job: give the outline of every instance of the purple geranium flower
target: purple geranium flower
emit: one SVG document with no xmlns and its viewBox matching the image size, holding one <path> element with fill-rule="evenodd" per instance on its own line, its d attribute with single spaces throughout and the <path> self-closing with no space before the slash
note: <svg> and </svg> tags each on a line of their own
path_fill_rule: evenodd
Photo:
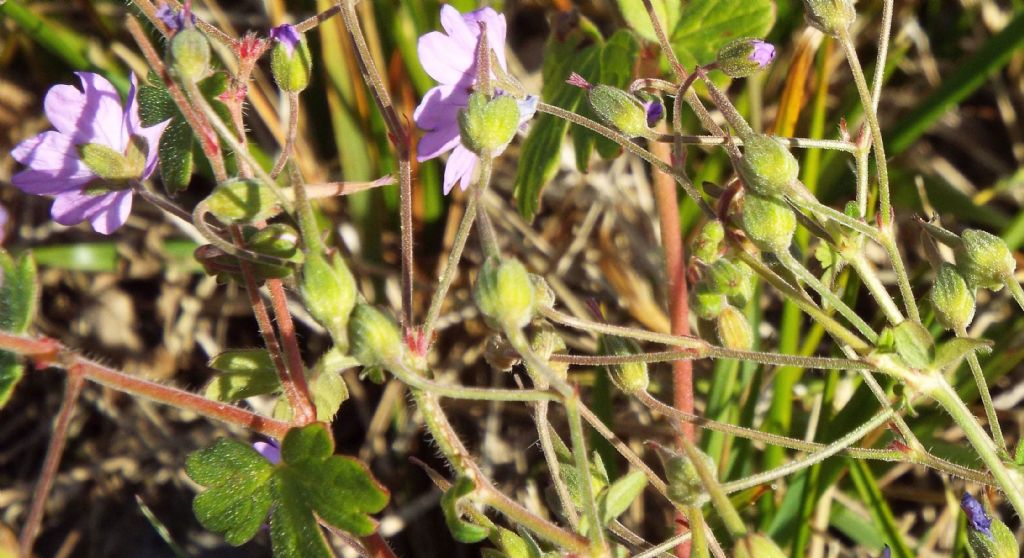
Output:
<svg viewBox="0 0 1024 558">
<path fill-rule="evenodd" d="M 7 224 L 9 220 L 9 213 L 6 208 L 2 205 L 0 205 L 0 245 L 1 247 L 5 239 L 6 229 Z"/>
<path fill-rule="evenodd" d="M 433 159 L 448 151 L 452 152 L 447 161 L 443 184 L 445 194 L 449 193 L 457 181 L 464 191 L 470 183 L 479 160 L 478 156 L 460 143 L 458 111 L 467 106 L 469 96 L 477 79 L 476 53 L 481 33 L 480 23 L 486 26 L 488 44 L 502 70 L 507 69 L 505 54 L 506 19 L 490 7 L 462 14 L 450 5 L 443 5 L 440 18 L 445 32 L 431 32 L 419 38 L 418 54 L 425 71 L 440 84 L 428 91 L 414 113 L 414 121 L 425 132 L 417 147 L 418 161 Z M 536 99 L 528 98 L 520 102 L 520 123 L 532 117 L 536 107 Z"/>
<path fill-rule="evenodd" d="M 136 100 L 137 83 L 134 74 L 126 105 L 122 107 L 120 96 L 112 84 L 97 73 L 78 72 L 83 90 L 64 84 L 51 87 L 44 100 L 44 107 L 47 117 L 56 129 L 22 142 L 11 153 L 13 158 L 28 168 L 13 176 L 10 182 L 28 194 L 55 196 L 50 215 L 61 225 L 71 226 L 87 219 L 98 233 L 109 234 L 124 224 L 131 210 L 132 192 L 129 187 L 105 182 L 82 160 L 80 149 L 91 144 L 122 154 L 126 153 L 134 137 L 143 138 L 147 147 L 144 163 L 133 180 L 147 179 L 156 169 L 158 141 L 169 121 L 146 128 L 141 127 Z"/>
<path fill-rule="evenodd" d="M 286 23 L 272 28 L 269 33 L 270 38 L 282 44 L 286 50 L 289 56 L 291 56 L 295 48 L 301 40 L 301 35 L 294 26 Z"/>
<path fill-rule="evenodd" d="M 752 43 L 753 49 L 750 55 L 749 59 L 758 64 L 761 69 L 765 68 L 772 62 L 776 55 L 776 50 L 773 44 L 760 40 L 754 40 Z"/>
<path fill-rule="evenodd" d="M 161 4 L 154 15 L 163 22 L 171 31 L 176 32 L 182 30 L 186 25 L 186 19 L 185 10 L 177 10 L 168 4 Z M 195 24 L 195 15 L 190 13 L 188 18 L 190 24 Z"/>
<path fill-rule="evenodd" d="M 991 518 L 989 518 L 981 503 L 970 494 L 965 492 L 962 497 L 960 505 L 967 517 L 970 528 L 986 535 L 991 538 L 992 537 L 991 528 Z"/>
<path fill-rule="evenodd" d="M 652 100 L 644 103 L 644 105 L 648 127 L 652 127 L 664 117 L 664 106 L 660 100 Z"/>
<path fill-rule="evenodd" d="M 281 449 L 277 441 L 271 439 L 265 442 L 261 441 L 254 442 L 252 445 L 253 449 L 255 450 L 272 464 L 276 465 L 280 463 L 281 459 Z"/>
</svg>

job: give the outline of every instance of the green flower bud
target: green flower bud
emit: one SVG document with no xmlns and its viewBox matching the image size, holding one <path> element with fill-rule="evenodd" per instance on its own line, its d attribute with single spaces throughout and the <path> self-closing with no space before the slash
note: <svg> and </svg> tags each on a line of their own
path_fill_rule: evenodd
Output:
<svg viewBox="0 0 1024 558">
<path fill-rule="evenodd" d="M 592 108 L 603 120 L 629 137 L 650 137 L 651 132 L 647 124 L 647 113 L 641 102 L 633 96 L 623 90 L 603 84 L 597 84 L 588 89 L 588 99 Z"/>
<path fill-rule="evenodd" d="M 487 260 L 480 270 L 474 290 L 474 298 L 478 307 L 483 315 L 497 324 L 500 329 L 510 328 L 519 329 L 526 326 L 532 318 L 534 307 L 534 294 L 533 285 L 525 268 L 518 260 L 512 259 L 503 260 L 493 257 Z"/>
<path fill-rule="evenodd" d="M 718 316 L 716 322 L 718 339 L 725 348 L 736 350 L 750 350 L 753 345 L 753 333 L 751 327 L 743 313 L 733 306 L 726 306 Z"/>
<path fill-rule="evenodd" d="M 273 47 L 271 55 L 271 68 L 274 79 L 280 89 L 287 92 L 299 93 L 308 86 L 312 70 L 311 54 L 304 36 L 291 48 L 284 43 L 279 42 Z"/>
<path fill-rule="evenodd" d="M 811 26 L 829 35 L 838 36 L 841 30 L 848 30 L 856 18 L 856 14 L 852 0 L 804 0 L 806 21 Z"/>
<path fill-rule="evenodd" d="M 777 139 L 766 135 L 754 135 L 744 140 L 743 153 L 739 168 L 740 175 L 750 190 L 763 196 L 776 197 L 785 195 L 793 190 L 793 184 L 798 180 L 799 164 L 788 148 Z"/>
<path fill-rule="evenodd" d="M 687 506 L 700 505 L 707 501 L 708 497 L 704 487 L 704 483 L 692 461 L 687 456 L 678 454 L 663 456 L 667 485 L 667 496 L 673 502 Z M 708 470 L 714 474 L 716 467 L 712 459 L 701 451 L 697 449 Z"/>
<path fill-rule="evenodd" d="M 556 353 L 564 352 L 567 348 L 563 338 L 559 335 L 551 325 L 545 323 L 535 330 L 530 341 L 532 349 L 543 360 L 547 362 L 548 368 L 556 374 L 560 379 L 566 380 L 569 366 L 568 362 L 554 362 L 550 361 L 551 356 Z M 549 384 L 543 372 L 539 370 L 534 370 L 527 361 L 526 366 L 529 374 L 534 383 L 546 388 Z"/>
<path fill-rule="evenodd" d="M 266 220 L 279 212 L 278 200 L 273 191 L 263 183 L 253 179 L 231 179 L 217 186 L 211 194 L 206 198 L 205 202 L 209 211 L 223 221 L 231 223 L 240 223 Z"/>
<path fill-rule="evenodd" d="M 535 308 L 539 310 L 544 309 L 552 309 L 556 300 L 555 293 L 545 279 L 539 275 L 535 274 L 529 274 L 530 279 L 533 286 L 535 303 Z"/>
<path fill-rule="evenodd" d="M 690 310 L 702 320 L 712 320 L 716 318 L 726 304 L 726 296 L 719 292 L 712 290 L 710 286 L 703 282 L 697 284 L 696 288 L 691 291 Z"/>
<path fill-rule="evenodd" d="M 972 322 L 975 312 L 975 294 L 968 286 L 964 278 L 953 265 L 942 264 L 936 276 L 935 283 L 929 295 L 937 319 L 944 327 L 958 332 L 966 328 Z"/>
<path fill-rule="evenodd" d="M 729 42 L 720 49 L 717 56 L 717 64 L 722 71 L 731 77 L 738 78 L 748 77 L 766 68 L 774 58 L 776 53 L 773 45 L 762 40 L 754 38 L 740 38 Z"/>
<path fill-rule="evenodd" d="M 493 157 L 501 153 L 513 139 L 519 126 L 520 114 L 518 104 L 513 96 L 501 95 L 489 100 L 483 93 L 476 92 L 470 95 L 466 108 L 459 111 L 458 120 L 462 144 L 475 153 L 487 157 Z"/>
<path fill-rule="evenodd" d="M 358 304 L 351 313 L 348 325 L 348 334 L 351 344 L 351 355 L 366 367 L 378 367 L 387 368 L 399 365 L 405 356 L 405 345 L 397 324 L 389 317 L 372 306 L 365 304 Z"/>
<path fill-rule="evenodd" d="M 300 290 L 305 306 L 313 317 L 328 330 L 336 344 L 345 347 L 348 342 L 346 335 L 349 317 L 356 303 L 357 289 L 355 278 L 341 257 L 335 253 L 329 259 L 318 253 L 310 253 L 302 267 L 300 282 Z"/>
<path fill-rule="evenodd" d="M 706 273 L 708 284 L 712 291 L 725 295 L 733 303 L 738 306 L 742 306 L 753 297 L 753 292 L 756 285 L 756 279 L 752 270 L 748 265 L 741 261 L 734 262 L 725 258 L 720 258 L 707 268 Z"/>
<path fill-rule="evenodd" d="M 746 536 L 737 541 L 732 554 L 733 558 L 786 558 L 785 554 L 781 550 L 776 543 L 766 536 L 758 533 L 754 533 Z"/>
<path fill-rule="evenodd" d="M 721 241 L 724 239 L 725 233 L 724 227 L 720 221 L 714 220 L 706 223 L 693 241 L 692 251 L 695 256 L 706 263 L 711 263 L 719 258 L 719 252 Z"/>
<path fill-rule="evenodd" d="M 204 34 L 191 26 L 177 32 L 171 40 L 170 47 L 171 69 L 183 80 L 187 82 L 198 82 L 208 71 L 210 66 L 211 54 L 210 46 Z"/>
<path fill-rule="evenodd" d="M 283 223 L 275 223 L 260 229 L 251 228 L 245 231 L 246 248 L 252 251 L 284 259 L 296 259 L 301 261 L 302 255 L 298 248 L 299 240 L 299 234 L 294 227 Z"/>
<path fill-rule="evenodd" d="M 762 251 L 774 253 L 788 250 L 796 228 L 796 217 L 793 211 L 784 203 L 765 197 L 748 192 L 745 198 L 742 220 L 742 224 L 744 231 L 750 240 Z"/>
<path fill-rule="evenodd" d="M 630 362 L 606 366 L 609 377 L 616 386 L 627 395 L 633 395 L 645 391 L 649 384 L 649 379 L 647 363 L 643 362 Z M 602 336 L 599 342 L 599 353 L 608 356 L 624 356 L 637 354 L 641 352 L 640 348 L 633 340 L 615 336 Z"/>
<path fill-rule="evenodd" d="M 960 270 L 969 286 L 985 288 L 997 291 L 1001 289 L 1007 279 L 1011 277 L 1016 268 L 1016 262 L 1009 248 L 1001 238 L 981 230 L 968 229 L 961 234 L 962 246 L 958 252 L 958 263 Z"/>
</svg>

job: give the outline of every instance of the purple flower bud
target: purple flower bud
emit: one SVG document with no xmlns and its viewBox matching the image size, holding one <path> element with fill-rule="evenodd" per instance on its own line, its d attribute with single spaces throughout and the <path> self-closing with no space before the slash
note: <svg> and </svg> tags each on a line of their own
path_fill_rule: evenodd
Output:
<svg viewBox="0 0 1024 558">
<path fill-rule="evenodd" d="M 281 459 L 281 450 L 279 444 L 274 440 L 271 439 L 267 441 L 259 441 L 252 444 L 253 449 L 255 450 L 272 464 L 276 465 L 280 463 Z"/>
<path fill-rule="evenodd" d="M 992 521 L 986 513 L 981 503 L 966 491 L 962 497 L 960 505 L 967 517 L 971 529 L 984 534 L 991 538 L 992 534 L 990 528 Z"/>
<path fill-rule="evenodd" d="M 653 100 L 643 104 L 646 112 L 647 126 L 652 127 L 664 117 L 664 105 L 658 100 Z"/>
<path fill-rule="evenodd" d="M 588 90 L 594 87 L 588 81 L 579 74 L 575 72 L 572 72 L 569 77 L 566 81 L 567 84 L 583 89 Z"/>
<path fill-rule="evenodd" d="M 885 546 L 879 558 L 891 558 L 891 550 L 889 546 Z"/>
<path fill-rule="evenodd" d="M 759 65 L 761 69 L 765 68 L 774 60 L 776 53 L 776 48 L 770 43 L 760 40 L 756 40 L 752 42 L 753 49 L 749 57 L 749 59 Z"/>
<path fill-rule="evenodd" d="M 293 25 L 287 24 L 282 24 L 271 29 L 269 33 L 270 38 L 282 44 L 290 56 L 302 38 L 300 34 Z"/>
<path fill-rule="evenodd" d="M 176 32 L 182 30 L 186 24 L 185 10 L 176 10 L 168 4 L 161 4 L 154 15 L 163 22 L 172 32 Z M 189 14 L 189 23 L 194 25 L 195 21 L 194 14 Z"/>
</svg>

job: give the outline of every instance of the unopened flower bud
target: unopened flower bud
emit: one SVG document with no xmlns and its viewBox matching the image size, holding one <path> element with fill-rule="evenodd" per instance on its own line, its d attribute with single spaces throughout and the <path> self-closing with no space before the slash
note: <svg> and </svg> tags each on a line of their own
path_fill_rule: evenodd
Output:
<svg viewBox="0 0 1024 558">
<path fill-rule="evenodd" d="M 643 106 L 645 110 L 647 119 L 647 126 L 652 128 L 664 117 L 664 106 L 660 100 L 657 99 L 645 102 L 644 101 Z"/>
<path fill-rule="evenodd" d="M 707 263 L 711 263 L 718 259 L 721 241 L 724 239 L 725 233 L 724 227 L 721 222 L 717 220 L 713 220 L 706 223 L 702 228 L 700 232 L 694 240 L 692 248 L 693 254 L 701 260 Z"/>
<path fill-rule="evenodd" d="M 534 332 L 530 341 L 532 350 L 546 362 L 549 370 L 553 371 L 558 378 L 565 380 L 567 376 L 569 366 L 568 362 L 552 362 L 550 359 L 553 354 L 566 351 L 566 345 L 563 339 L 550 324 L 545 323 Z M 533 369 L 527 361 L 526 366 L 531 377 L 539 386 L 547 387 L 548 383 L 542 371 Z"/>
<path fill-rule="evenodd" d="M 533 286 L 535 308 L 539 310 L 544 309 L 553 309 L 556 299 L 555 293 L 547 282 L 542 276 L 535 274 L 529 274 L 530 279 Z"/>
<path fill-rule="evenodd" d="M 467 106 L 458 113 L 458 120 L 462 144 L 478 155 L 492 157 L 501 153 L 513 139 L 518 129 L 520 120 L 520 108 L 515 98 L 507 95 L 499 95 L 490 100 L 481 92 L 470 94 Z"/>
<path fill-rule="evenodd" d="M 852 0 L 804 0 L 806 21 L 811 26 L 829 35 L 838 36 L 842 30 L 848 30 L 856 18 L 856 13 Z"/>
<path fill-rule="evenodd" d="M 406 346 L 396 323 L 382 312 L 367 304 L 358 304 L 351 313 L 348 325 L 348 334 L 351 345 L 351 354 L 362 364 L 367 367 L 379 367 L 386 368 L 395 366 L 402 362 Z"/>
<path fill-rule="evenodd" d="M 171 66 L 174 71 L 184 82 L 198 82 L 208 71 L 210 66 L 211 52 L 209 43 L 205 35 L 194 27 L 187 27 L 174 35 L 170 43 Z"/>
<path fill-rule="evenodd" d="M 629 137 L 647 137 L 652 134 L 648 126 L 648 108 L 639 100 L 629 93 L 618 88 L 602 84 L 591 84 L 574 72 L 566 82 L 587 90 L 589 104 L 598 116 L 607 123 Z"/>
<path fill-rule="evenodd" d="M 978 558 L 1019 558 L 1019 550 L 1016 540 L 1007 526 L 1000 520 L 989 515 L 981 503 L 971 495 L 965 492 L 962 497 L 960 505 L 966 516 L 968 525 L 968 543 Z"/>
<path fill-rule="evenodd" d="M 616 386 L 627 395 L 633 395 L 645 391 L 649 384 L 648 366 L 646 362 L 628 362 L 606 366 L 609 377 Z M 616 336 L 604 335 L 599 342 L 599 353 L 608 356 L 625 356 L 638 354 L 641 352 L 640 348 L 633 340 Z"/>
<path fill-rule="evenodd" d="M 733 550 L 733 558 L 786 558 L 786 556 L 774 541 L 764 535 L 757 533 L 753 533 L 745 536 L 738 540 Z"/>
<path fill-rule="evenodd" d="M 292 25 L 284 24 L 274 28 L 270 32 L 270 37 L 276 41 L 271 56 L 271 67 L 273 76 L 277 84 L 283 91 L 297 93 L 302 91 L 308 86 L 312 70 L 311 55 L 304 37 Z"/>
<path fill-rule="evenodd" d="M 962 246 L 958 253 L 958 264 L 963 275 L 969 286 L 1000 290 L 1007 279 L 1011 278 L 1016 268 L 1016 262 L 1009 248 L 1001 238 L 981 230 L 969 229 L 961 234 Z"/>
<path fill-rule="evenodd" d="M 726 305 L 716 319 L 717 335 L 722 346 L 729 349 L 747 351 L 753 346 L 753 333 L 751 327 L 744 314 L 735 307 Z"/>
<path fill-rule="evenodd" d="M 742 306 L 753 297 L 753 291 L 756 285 L 753 271 L 748 265 L 741 261 L 734 262 L 726 258 L 719 258 L 707 268 L 706 273 L 708 283 L 712 291 L 725 295 L 730 302 L 738 306 Z"/>
<path fill-rule="evenodd" d="M 796 217 L 792 209 L 783 203 L 770 198 L 748 192 L 745 198 L 742 219 L 742 226 L 748 238 L 762 251 L 774 253 L 788 250 L 796 229 Z"/>
<path fill-rule="evenodd" d="M 766 135 L 753 135 L 744 140 L 743 153 L 739 168 L 740 175 L 749 189 L 762 196 L 777 197 L 790 193 L 799 175 L 799 164 L 788 148 L 777 139 Z"/>
<path fill-rule="evenodd" d="M 708 284 L 701 282 L 691 292 L 690 308 L 698 318 L 705 320 L 712 320 L 716 318 L 726 304 L 726 296 L 719 292 L 712 290 Z"/>
<path fill-rule="evenodd" d="M 253 230 L 245 235 L 246 243 L 246 248 L 252 251 L 284 259 L 291 259 L 302 256 L 298 249 L 299 234 L 294 227 L 283 223 L 275 223 L 258 230 Z"/>
<path fill-rule="evenodd" d="M 667 455 L 667 450 L 662 450 L 661 455 L 663 460 L 667 483 L 667 496 L 673 502 L 687 506 L 704 504 L 708 498 L 704 483 L 697 469 L 693 463 L 686 455 L 678 454 Z M 697 450 L 707 469 L 713 473 L 717 470 L 711 458 L 699 450 Z"/>
<path fill-rule="evenodd" d="M 937 319 L 945 328 L 959 332 L 966 328 L 972 321 L 975 313 L 975 294 L 968 286 L 964 278 L 953 265 L 942 264 L 937 273 L 934 285 L 929 295 Z"/>
<path fill-rule="evenodd" d="M 735 78 L 741 78 L 750 76 L 766 68 L 773 60 L 776 54 L 776 50 L 773 44 L 754 38 L 740 38 L 729 42 L 720 49 L 717 56 L 717 62 L 721 70 L 728 75 Z"/>
<path fill-rule="evenodd" d="M 496 323 L 499 328 L 510 328 L 519 329 L 527 325 L 532 318 L 534 307 L 534 294 L 533 285 L 525 268 L 518 260 L 512 259 L 504 260 L 492 257 L 487 260 L 480 270 L 474 290 L 474 298 L 478 307 L 483 315 Z"/>
<path fill-rule="evenodd" d="M 223 221 L 233 223 L 251 222 L 265 220 L 277 214 L 280 210 L 277 197 L 270 188 L 261 182 L 253 179 L 233 179 L 218 185 L 205 201 L 210 212 Z"/>
<path fill-rule="evenodd" d="M 347 342 L 346 334 L 350 314 L 356 303 L 357 289 L 355 278 L 341 257 L 337 253 L 328 258 L 318 253 L 310 253 L 302 267 L 300 283 L 300 290 L 306 307 L 314 318 L 327 329 L 337 344 L 345 346 Z"/>
</svg>

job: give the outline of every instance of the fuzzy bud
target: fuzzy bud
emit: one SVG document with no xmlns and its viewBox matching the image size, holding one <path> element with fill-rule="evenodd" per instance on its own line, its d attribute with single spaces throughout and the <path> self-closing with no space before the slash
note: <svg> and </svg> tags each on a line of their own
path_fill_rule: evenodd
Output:
<svg viewBox="0 0 1024 558">
<path fill-rule="evenodd" d="M 961 234 L 962 246 L 958 254 L 958 263 L 961 271 L 969 286 L 1000 290 L 1007 279 L 1011 278 L 1016 268 L 1016 262 L 1009 248 L 1001 238 L 981 230 L 969 229 Z"/>
<path fill-rule="evenodd" d="M 750 350 L 753 345 L 753 333 L 751 327 L 744 314 L 734 306 L 726 306 L 717 317 L 716 322 L 718 339 L 725 348 L 736 350 Z"/>
<path fill-rule="evenodd" d="M 270 188 L 259 181 L 252 179 L 232 179 L 217 186 L 204 202 L 211 213 L 223 221 L 231 223 L 242 223 L 266 220 L 279 212 L 278 199 Z"/>
<path fill-rule="evenodd" d="M 662 450 L 661 455 L 663 460 L 667 484 L 667 496 L 673 502 L 687 506 L 704 504 L 708 498 L 704 483 L 695 465 L 686 455 L 678 454 L 668 454 L 668 450 Z M 697 450 L 707 469 L 714 474 L 716 467 L 713 460 L 708 456 L 699 450 Z"/>
<path fill-rule="evenodd" d="M 719 292 L 715 291 L 708 285 L 702 282 L 697 285 L 695 289 L 691 290 L 690 304 L 690 308 L 699 319 L 706 320 L 712 320 L 716 318 L 727 303 L 726 296 Z"/>
<path fill-rule="evenodd" d="M 711 263 L 719 258 L 719 251 L 721 243 L 725 235 L 724 227 L 720 221 L 714 220 L 706 223 L 701 230 L 693 242 L 692 251 L 695 256 L 706 263 Z"/>
<path fill-rule="evenodd" d="M 959 332 L 966 328 L 972 322 L 975 312 L 975 294 L 968 286 L 964 278 L 953 265 L 943 264 L 936 275 L 935 283 L 929 295 L 937 320 L 946 328 Z"/>
<path fill-rule="evenodd" d="M 752 299 L 756 285 L 756 279 L 752 270 L 748 265 L 741 261 L 734 262 L 725 258 L 719 258 L 706 269 L 707 276 L 709 285 L 713 291 L 720 293 L 728 297 L 729 301 L 737 306 L 744 306 L 748 300 Z"/>
<path fill-rule="evenodd" d="M 197 82 L 209 71 L 211 57 L 211 51 L 209 43 L 205 35 L 194 27 L 187 27 L 174 35 L 170 43 L 170 50 L 171 66 L 173 70 L 184 82 Z"/>
<path fill-rule="evenodd" d="M 764 535 L 757 533 L 753 533 L 745 536 L 736 542 L 732 556 L 735 558 L 786 558 L 786 556 L 774 541 Z"/>
<path fill-rule="evenodd" d="M 299 239 L 299 233 L 292 226 L 282 223 L 275 223 L 258 230 L 252 229 L 245 236 L 247 248 L 252 251 L 284 259 L 290 259 L 301 258 L 302 254 L 298 249 Z"/>
<path fill-rule="evenodd" d="M 283 91 L 297 93 L 303 91 L 308 85 L 312 71 L 311 55 L 305 38 L 291 25 L 285 24 L 274 28 L 271 32 L 271 36 L 276 42 L 271 55 L 271 67 L 273 76 L 277 84 Z"/>
<path fill-rule="evenodd" d="M 806 21 L 811 26 L 829 35 L 838 36 L 842 30 L 848 30 L 856 18 L 856 13 L 852 0 L 804 0 Z"/>
<path fill-rule="evenodd" d="M 492 257 L 487 260 L 480 270 L 474 290 L 474 298 L 478 307 L 483 315 L 494 322 L 502 329 L 508 328 L 519 329 L 526 326 L 532 318 L 534 307 L 534 291 L 532 282 L 524 266 L 518 260 L 512 259 L 504 260 Z"/>
<path fill-rule="evenodd" d="M 351 344 L 351 354 L 362 364 L 367 367 L 381 367 L 386 368 L 398 365 L 403 361 L 406 346 L 396 323 L 389 317 L 372 306 L 365 304 L 358 304 L 351 313 L 348 325 L 348 334 Z"/>
<path fill-rule="evenodd" d="M 1016 540 L 1011 530 L 1001 521 L 997 519 L 992 519 L 988 535 L 973 529 L 968 530 L 968 543 L 978 558 L 1019 558 L 1020 554 Z"/>
<path fill-rule="evenodd" d="M 646 362 L 629 362 L 612 365 L 605 367 L 613 383 L 625 394 L 632 395 L 646 391 L 649 384 L 648 366 Z M 637 354 L 641 352 L 640 348 L 633 340 L 615 336 L 602 336 L 599 345 L 600 354 L 608 356 L 625 356 Z"/>
<path fill-rule="evenodd" d="M 773 44 L 754 38 L 740 38 L 729 42 L 720 49 L 717 55 L 717 62 L 721 70 L 731 77 L 742 78 L 750 76 L 766 68 L 772 61 L 777 53 Z"/>
<path fill-rule="evenodd" d="M 355 278 L 341 257 L 335 253 L 329 259 L 318 253 L 310 253 L 302 267 L 300 285 L 300 290 L 306 307 L 314 318 L 329 331 L 336 343 L 342 346 L 347 345 L 347 328 L 350 314 L 356 303 L 357 289 Z"/>
<path fill-rule="evenodd" d="M 745 198 L 742 220 L 743 229 L 747 236 L 760 250 L 773 253 L 788 250 L 796 229 L 796 217 L 792 209 L 783 203 L 770 198 L 754 194 L 748 192 Z"/>
<path fill-rule="evenodd" d="M 590 84 L 577 74 L 573 74 L 567 82 L 587 90 L 589 104 L 602 120 L 629 137 L 647 137 L 652 135 L 648 125 L 650 115 L 647 107 L 637 98 L 625 91 L 611 86 L 600 84 Z"/>
<path fill-rule="evenodd" d="M 520 115 L 519 103 L 512 96 L 500 95 L 490 99 L 482 93 L 477 92 L 470 95 L 467 106 L 458 113 L 458 120 L 462 144 L 475 153 L 485 157 L 493 157 L 501 153 L 513 139 L 519 127 Z"/>
<path fill-rule="evenodd" d="M 547 362 L 548 369 L 554 372 L 557 377 L 563 380 L 567 378 L 569 364 L 565 362 L 553 362 L 549 360 L 554 353 L 564 352 L 567 348 L 563 338 L 559 335 L 551 325 L 546 323 L 535 330 L 530 341 L 532 350 L 543 360 Z M 527 361 L 526 366 L 531 379 L 540 387 L 546 388 L 548 384 L 545 374 L 540 370 L 534 370 Z"/>
<path fill-rule="evenodd" d="M 786 195 L 793 190 L 793 185 L 799 178 L 799 164 L 788 148 L 777 139 L 766 135 L 753 135 L 744 140 L 743 153 L 739 168 L 740 175 L 749 189 L 762 196 L 775 197 Z"/>
</svg>

